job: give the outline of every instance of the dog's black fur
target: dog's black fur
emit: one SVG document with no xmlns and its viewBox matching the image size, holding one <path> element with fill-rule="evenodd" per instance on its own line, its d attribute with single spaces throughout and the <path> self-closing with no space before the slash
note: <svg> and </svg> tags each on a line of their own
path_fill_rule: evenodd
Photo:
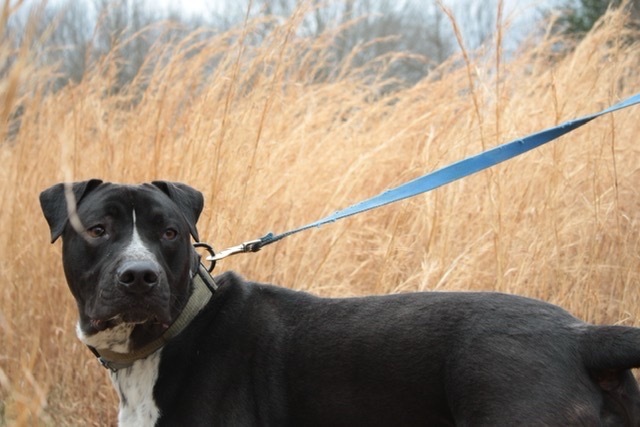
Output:
<svg viewBox="0 0 640 427">
<path fill-rule="evenodd" d="M 531 425 L 640 426 L 640 392 L 630 369 L 640 366 L 640 329 L 618 326 L 596 326 L 583 323 L 559 307 L 540 301 L 506 294 L 433 292 L 340 299 L 323 298 L 279 287 L 246 281 L 231 272 L 215 277 L 219 287 L 208 304 L 182 333 L 163 347 L 153 397 L 160 414 L 157 425 L 282 426 L 492 426 Z M 99 241 L 87 239 L 69 224 L 62 183 L 41 193 L 42 208 L 51 228 L 52 241 L 62 234 L 65 273 L 80 310 L 80 327 L 87 337 L 114 327 L 113 315 L 136 322 L 131 338 L 132 350 L 156 338 L 185 305 L 191 286 L 187 272 L 199 261 L 190 244 L 189 234 L 197 237 L 195 225 L 202 208 L 202 194 L 182 184 L 159 182 L 137 186 L 125 186 L 93 180 L 73 184 L 70 188 L 78 201 L 78 217 L 86 228 L 107 223 L 109 237 Z M 115 272 L 124 261 L 117 255 L 131 238 L 130 210 L 136 211 L 141 238 L 159 260 L 161 272 L 156 296 L 133 296 L 112 290 Z M 167 242 L 163 233 L 168 227 L 178 231 L 178 238 Z M 100 300 L 97 293 L 108 293 L 108 298 Z M 91 305 L 97 301 L 108 306 Z"/>
</svg>

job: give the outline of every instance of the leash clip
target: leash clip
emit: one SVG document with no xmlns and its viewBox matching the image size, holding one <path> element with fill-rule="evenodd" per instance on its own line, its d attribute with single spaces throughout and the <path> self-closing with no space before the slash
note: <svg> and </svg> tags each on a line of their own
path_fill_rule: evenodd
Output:
<svg viewBox="0 0 640 427">
<path fill-rule="evenodd" d="M 256 239 L 250 241 L 244 242 L 238 245 L 230 247 L 217 253 L 211 255 L 207 257 L 207 261 L 212 261 L 214 262 L 232 255 L 238 254 L 239 253 L 256 252 L 260 250 L 262 246 L 262 239 Z"/>
<path fill-rule="evenodd" d="M 207 257 L 207 260 L 212 262 L 210 264 L 206 269 L 209 273 L 211 273 L 215 267 L 216 263 L 214 259 L 211 257 L 215 257 L 215 253 L 212 246 L 206 243 L 198 242 L 197 242 L 193 244 L 194 249 L 195 248 L 203 248 L 209 253 L 209 257 Z"/>
</svg>

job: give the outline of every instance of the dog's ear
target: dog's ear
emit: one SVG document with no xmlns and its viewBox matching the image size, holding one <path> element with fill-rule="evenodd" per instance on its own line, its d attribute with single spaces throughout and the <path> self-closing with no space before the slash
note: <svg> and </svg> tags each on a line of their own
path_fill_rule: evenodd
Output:
<svg viewBox="0 0 640 427">
<path fill-rule="evenodd" d="M 197 241 L 199 241 L 198 233 L 196 228 L 196 224 L 204 205 L 204 199 L 202 193 L 187 185 L 178 182 L 158 181 L 153 181 L 152 184 L 168 195 L 170 199 L 174 201 L 181 211 L 189 225 L 191 235 Z"/>
<path fill-rule="evenodd" d="M 70 211 L 75 211 L 75 206 L 71 210 L 67 204 L 65 192 L 68 185 L 74 196 L 76 204 L 87 194 L 103 182 L 102 180 L 94 179 L 85 181 L 77 182 L 69 184 L 61 183 L 55 185 L 43 191 L 40 195 L 40 204 L 51 231 L 51 243 L 55 242 L 63 232 L 68 220 Z"/>
</svg>

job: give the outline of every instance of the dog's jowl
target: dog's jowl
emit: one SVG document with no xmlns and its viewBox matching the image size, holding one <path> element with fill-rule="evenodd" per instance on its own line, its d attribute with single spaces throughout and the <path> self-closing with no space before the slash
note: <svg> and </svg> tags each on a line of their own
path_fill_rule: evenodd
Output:
<svg viewBox="0 0 640 427">
<path fill-rule="evenodd" d="M 434 292 L 331 300 L 275 286 L 249 282 L 230 272 L 212 279 L 202 267 L 190 241 L 198 238 L 196 223 L 203 207 L 203 195 L 187 185 L 162 181 L 128 186 L 94 180 L 55 185 L 41 193 L 40 201 L 54 241 L 62 236 L 64 273 L 79 310 L 77 334 L 109 370 L 120 399 L 120 425 L 213 426 L 500 426 L 533 425 L 640 426 L 640 391 L 630 369 L 640 366 L 640 329 L 618 326 L 597 326 L 584 323 L 557 306 L 527 298 L 496 293 Z"/>
</svg>

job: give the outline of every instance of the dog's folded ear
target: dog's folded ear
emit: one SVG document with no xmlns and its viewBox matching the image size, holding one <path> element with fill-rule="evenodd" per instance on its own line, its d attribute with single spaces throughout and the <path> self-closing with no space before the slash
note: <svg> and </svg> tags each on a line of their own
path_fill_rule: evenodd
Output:
<svg viewBox="0 0 640 427">
<path fill-rule="evenodd" d="M 189 225 L 190 233 L 196 241 L 199 241 L 198 233 L 196 228 L 196 224 L 204 206 L 204 199 L 202 193 L 187 185 L 182 183 L 165 181 L 153 181 L 152 184 L 157 187 L 173 200 L 180 209 L 186 220 Z"/>
<path fill-rule="evenodd" d="M 40 204 L 51 231 L 51 243 L 55 242 L 60 236 L 64 230 L 71 212 L 75 212 L 75 206 L 70 206 L 67 204 L 66 189 L 69 188 L 74 197 L 76 205 L 87 194 L 101 184 L 104 181 L 97 179 L 90 180 L 72 183 L 62 183 L 56 184 L 40 193 Z"/>
</svg>

